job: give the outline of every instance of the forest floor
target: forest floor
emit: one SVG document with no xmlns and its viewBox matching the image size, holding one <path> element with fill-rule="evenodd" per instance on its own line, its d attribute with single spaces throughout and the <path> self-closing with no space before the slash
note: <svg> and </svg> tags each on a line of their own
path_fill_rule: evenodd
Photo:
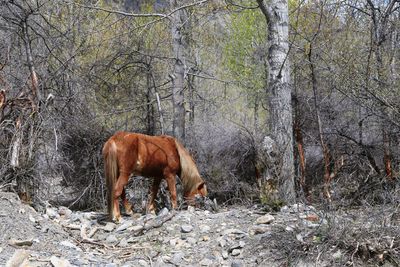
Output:
<svg viewBox="0 0 400 267">
<path fill-rule="evenodd" d="M 221 207 L 216 211 L 189 208 L 176 211 L 161 210 L 158 215 L 145 215 L 125 216 L 119 225 L 107 221 L 104 213 L 72 211 L 64 207 L 48 207 L 44 213 L 38 213 L 31 207 L 22 203 L 16 194 L 0 192 L 0 266 L 173 266 L 379 266 L 400 266 L 400 218 L 399 207 L 387 206 L 328 211 L 320 211 L 311 206 L 300 204 L 284 207 L 278 212 L 265 212 L 262 208 L 255 206 L 250 207 L 238 206 Z"/>
</svg>

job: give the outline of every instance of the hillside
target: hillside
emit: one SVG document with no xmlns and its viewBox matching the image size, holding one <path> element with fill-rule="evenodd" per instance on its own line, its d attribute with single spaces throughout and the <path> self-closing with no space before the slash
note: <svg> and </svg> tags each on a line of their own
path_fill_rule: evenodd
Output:
<svg viewBox="0 0 400 267">
<path fill-rule="evenodd" d="M 317 264 L 317 266 L 372 265 L 397 266 L 400 258 L 399 251 L 400 216 L 398 210 L 386 209 L 363 211 L 359 210 L 328 212 L 317 211 L 314 207 L 297 204 L 289 207 L 285 206 L 280 212 L 267 213 L 258 207 L 222 207 L 217 211 L 211 211 L 191 208 L 170 212 L 164 208 L 158 215 L 137 215 L 125 218 L 119 225 L 106 221 L 104 213 L 72 211 L 64 207 L 48 207 L 45 213 L 39 213 L 21 202 L 15 194 L 1 192 L 0 197 L 0 205 L 2 209 L 0 213 L 0 266 L 21 266 L 22 261 L 24 266 L 288 266 L 305 266 Z"/>
</svg>

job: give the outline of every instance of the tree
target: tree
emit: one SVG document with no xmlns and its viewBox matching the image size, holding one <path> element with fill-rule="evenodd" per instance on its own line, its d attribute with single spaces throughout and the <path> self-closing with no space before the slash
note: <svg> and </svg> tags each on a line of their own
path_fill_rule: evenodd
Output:
<svg viewBox="0 0 400 267">
<path fill-rule="evenodd" d="M 185 118 L 184 95 L 185 73 L 185 55 L 187 48 L 185 37 L 185 26 L 187 22 L 188 17 L 185 9 L 180 9 L 172 15 L 171 26 L 172 40 L 173 44 L 174 64 L 174 68 L 173 73 L 171 76 L 172 80 L 173 118 L 173 132 L 176 137 L 181 140 L 185 140 Z M 176 0 L 171 0 L 170 4 L 173 9 L 177 8 L 178 4 Z"/>
<path fill-rule="evenodd" d="M 267 5 L 263 0 L 257 0 L 259 6 L 267 21 L 268 27 L 268 62 L 267 66 L 268 70 L 268 78 L 267 95 L 269 107 L 269 126 L 273 140 L 275 141 L 278 149 L 280 170 L 276 172 L 279 194 L 282 200 L 290 203 L 295 201 L 294 178 L 293 132 L 292 117 L 291 94 L 292 88 L 290 83 L 289 52 L 289 37 L 288 32 L 289 28 L 288 5 L 288 1 L 276 0 L 270 0 Z"/>
</svg>

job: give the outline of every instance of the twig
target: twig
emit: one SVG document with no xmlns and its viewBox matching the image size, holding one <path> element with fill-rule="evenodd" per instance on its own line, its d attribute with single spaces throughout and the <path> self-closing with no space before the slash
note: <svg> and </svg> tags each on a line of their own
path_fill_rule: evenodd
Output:
<svg viewBox="0 0 400 267">
<path fill-rule="evenodd" d="M 352 254 L 351 259 L 351 264 L 354 265 L 354 255 L 358 252 L 359 246 L 359 242 L 357 242 L 357 245 L 355 250 Z"/>
</svg>

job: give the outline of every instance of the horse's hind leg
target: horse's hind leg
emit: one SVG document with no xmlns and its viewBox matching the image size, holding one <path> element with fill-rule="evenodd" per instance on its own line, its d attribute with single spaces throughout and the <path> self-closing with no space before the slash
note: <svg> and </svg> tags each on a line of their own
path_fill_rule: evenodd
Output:
<svg viewBox="0 0 400 267">
<path fill-rule="evenodd" d="M 121 216 L 119 206 L 119 197 L 121 197 L 124 190 L 124 188 L 128 182 L 129 176 L 129 175 L 124 173 L 124 174 L 121 173 L 117 180 L 117 181 L 114 188 L 114 213 L 112 217 L 115 222 L 119 222 L 121 218 Z"/>
<path fill-rule="evenodd" d="M 132 209 L 132 205 L 129 201 L 126 196 L 126 190 L 124 186 L 121 197 L 122 199 L 125 210 L 125 213 L 128 215 L 132 215 L 133 213 Z"/>
<path fill-rule="evenodd" d="M 169 190 L 173 209 L 177 209 L 178 205 L 177 204 L 176 184 L 175 174 L 169 174 L 165 176 L 166 182 L 167 180 L 168 190 Z"/>
<path fill-rule="evenodd" d="M 151 212 L 155 212 L 155 204 L 154 202 L 156 197 L 158 193 L 159 187 L 161 182 L 161 178 L 157 177 L 153 179 L 153 181 L 152 186 L 150 190 L 150 198 L 147 205 L 146 212 L 147 213 Z"/>
</svg>

